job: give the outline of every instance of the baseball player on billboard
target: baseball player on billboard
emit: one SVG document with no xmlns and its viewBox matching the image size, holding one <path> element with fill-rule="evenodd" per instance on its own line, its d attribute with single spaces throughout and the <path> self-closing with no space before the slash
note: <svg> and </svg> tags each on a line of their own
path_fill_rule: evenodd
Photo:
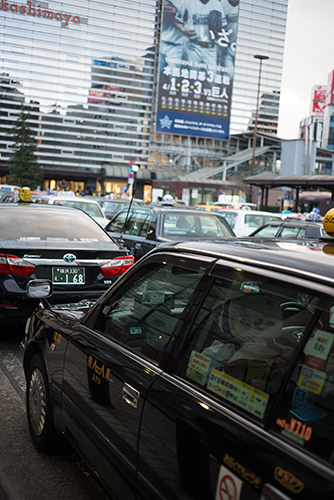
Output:
<svg viewBox="0 0 334 500">
<path fill-rule="evenodd" d="M 218 54 L 217 59 L 217 64 L 222 67 L 226 68 L 231 82 L 232 82 L 234 74 L 234 66 L 236 49 L 236 45 L 238 21 L 239 0 L 222 0 L 224 3 L 223 9 L 224 9 L 226 25 L 217 43 L 217 50 Z"/>
<path fill-rule="evenodd" d="M 163 23 L 161 35 L 160 52 L 160 66 L 161 72 L 166 64 L 167 64 L 171 67 L 175 65 L 182 65 L 184 37 L 180 31 L 176 28 L 174 23 L 175 15 L 183 0 L 164 0 L 163 5 Z"/>
<path fill-rule="evenodd" d="M 184 55 L 185 59 L 191 62 L 193 66 L 206 65 L 206 68 L 215 71 L 217 64 L 217 50 L 216 41 L 221 31 L 226 24 L 222 0 L 184 0 L 176 14 L 175 19 L 175 25 L 182 34 L 187 37 L 184 45 L 185 53 Z"/>
</svg>

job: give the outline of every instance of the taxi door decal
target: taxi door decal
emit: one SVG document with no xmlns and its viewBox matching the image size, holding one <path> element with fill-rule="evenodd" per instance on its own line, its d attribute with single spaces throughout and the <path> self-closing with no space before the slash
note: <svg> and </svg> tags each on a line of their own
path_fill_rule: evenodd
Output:
<svg viewBox="0 0 334 500">
<path fill-rule="evenodd" d="M 290 491 L 294 493 L 299 493 L 303 490 L 304 486 L 304 483 L 299 480 L 291 473 L 282 469 L 281 467 L 276 467 L 274 471 L 274 476 L 277 481 L 283 486 Z"/>
<path fill-rule="evenodd" d="M 243 483 L 238 477 L 231 473 L 232 472 L 223 466 L 221 466 L 220 469 L 216 490 L 215 500 L 239 500 Z"/>
</svg>

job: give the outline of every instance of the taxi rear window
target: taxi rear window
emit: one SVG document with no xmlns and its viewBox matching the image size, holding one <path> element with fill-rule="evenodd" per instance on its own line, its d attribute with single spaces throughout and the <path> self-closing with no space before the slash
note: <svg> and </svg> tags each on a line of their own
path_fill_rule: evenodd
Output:
<svg viewBox="0 0 334 500">
<path fill-rule="evenodd" d="M 79 242 L 96 241 L 110 241 L 110 239 L 100 226 L 91 219 L 83 212 L 71 210 L 51 209 L 46 208 L 35 210 L 22 206 L 22 211 L 20 207 L 0 209 L 0 226 L 2 230 L 0 233 L 0 240 L 39 241 L 75 241 Z"/>
<path fill-rule="evenodd" d="M 201 213 L 195 214 L 185 213 L 183 212 L 179 213 L 173 210 L 174 211 L 163 215 L 163 225 L 162 236 L 166 238 L 166 239 L 177 240 L 181 238 L 203 238 L 226 237 L 232 236 L 229 230 L 225 225 L 223 220 L 213 214 L 212 215 Z"/>
</svg>

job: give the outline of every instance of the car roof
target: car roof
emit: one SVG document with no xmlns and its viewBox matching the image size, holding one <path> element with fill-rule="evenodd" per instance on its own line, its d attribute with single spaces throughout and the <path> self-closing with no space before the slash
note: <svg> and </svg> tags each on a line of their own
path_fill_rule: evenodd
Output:
<svg viewBox="0 0 334 500">
<path fill-rule="evenodd" d="M 323 224 L 321 222 L 301 220 L 295 220 L 283 219 L 281 220 L 275 220 L 269 221 L 264 224 L 259 228 L 257 229 L 259 230 L 267 226 L 281 226 L 302 227 L 310 225 L 319 227 L 323 228 Z"/>
<path fill-rule="evenodd" d="M 178 213 L 182 212 L 185 214 L 193 213 L 197 216 L 210 216 L 208 217 L 217 216 L 223 216 L 218 212 L 207 212 L 203 211 L 199 212 L 196 208 L 180 205 L 173 206 L 167 205 L 156 205 L 150 204 L 152 205 L 139 205 L 130 207 L 138 211 L 143 211 L 143 210 L 147 211 L 164 212 L 177 211 Z M 126 208 L 122 210 L 127 210 Z"/>
<path fill-rule="evenodd" d="M 169 250 L 182 253 L 186 252 L 200 256 L 210 256 L 218 259 L 223 258 L 238 263 L 253 265 L 258 269 L 262 267 L 293 275 L 306 278 L 310 280 L 325 282 L 333 286 L 334 272 L 334 238 L 329 237 L 320 239 L 287 241 L 275 238 L 262 239 L 250 238 L 226 238 L 218 241 L 210 240 L 195 240 L 175 242 L 171 244 L 164 244 L 156 248 L 154 252 L 165 252 Z"/>
<path fill-rule="evenodd" d="M 99 205 L 99 203 L 95 200 L 93 198 L 89 198 L 77 196 L 56 196 L 50 195 L 45 198 L 57 201 L 55 200 L 62 202 L 66 202 L 87 203 L 91 203 Z"/>
<path fill-rule="evenodd" d="M 37 204 L 33 202 L 29 203 L 21 202 L 12 202 L 6 203 L 0 203 L 0 209 L 9 208 L 16 210 L 26 211 L 29 210 L 64 210 L 72 212 L 78 210 L 73 207 L 61 205 L 53 204 Z"/>
<path fill-rule="evenodd" d="M 228 213 L 241 213 L 249 215 L 249 214 L 262 215 L 268 215 L 283 219 L 281 214 L 272 212 L 255 210 L 242 209 L 226 208 L 227 209 L 222 209 L 221 212 Z"/>
</svg>

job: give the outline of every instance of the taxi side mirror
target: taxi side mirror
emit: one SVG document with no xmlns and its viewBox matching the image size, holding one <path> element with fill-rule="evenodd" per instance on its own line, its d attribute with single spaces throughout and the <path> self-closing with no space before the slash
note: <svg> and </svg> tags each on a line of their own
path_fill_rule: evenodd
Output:
<svg viewBox="0 0 334 500">
<path fill-rule="evenodd" d="M 29 281 L 26 288 L 26 292 L 29 298 L 33 298 L 37 299 L 46 298 L 50 297 L 53 293 L 53 285 L 51 281 L 50 280 L 46 280 L 36 279 L 38 280 L 33 280 Z"/>
</svg>

